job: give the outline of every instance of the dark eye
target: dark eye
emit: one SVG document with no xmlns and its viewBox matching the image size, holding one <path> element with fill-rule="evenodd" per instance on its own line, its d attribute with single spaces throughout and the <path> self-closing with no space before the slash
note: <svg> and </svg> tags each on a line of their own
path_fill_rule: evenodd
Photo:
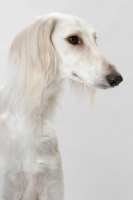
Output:
<svg viewBox="0 0 133 200">
<path fill-rule="evenodd" d="M 94 38 L 95 42 L 97 42 L 97 38 L 96 34 L 94 34 Z"/>
<path fill-rule="evenodd" d="M 69 42 L 74 45 L 80 44 L 79 43 L 79 38 L 76 36 L 72 36 L 70 37 L 69 38 Z"/>
</svg>

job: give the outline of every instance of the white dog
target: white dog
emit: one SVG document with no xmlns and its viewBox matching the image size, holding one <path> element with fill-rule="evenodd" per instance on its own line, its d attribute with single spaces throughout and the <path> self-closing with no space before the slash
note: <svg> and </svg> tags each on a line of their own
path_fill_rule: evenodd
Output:
<svg viewBox="0 0 133 200">
<path fill-rule="evenodd" d="M 88 88 L 109 88 L 117 85 L 122 81 L 122 77 L 111 63 L 99 50 L 96 43 L 96 32 L 90 27 L 88 23 L 74 16 L 55 13 L 38 18 L 32 23 L 20 31 L 13 41 L 10 51 L 9 58 L 9 78 L 7 84 L 1 89 L 0 104 L 0 190 L 0 200 L 63 200 L 63 179 L 60 154 L 58 148 L 58 144 L 53 123 L 53 118 L 59 93 L 63 82 L 66 78 L 84 85 Z"/>
</svg>

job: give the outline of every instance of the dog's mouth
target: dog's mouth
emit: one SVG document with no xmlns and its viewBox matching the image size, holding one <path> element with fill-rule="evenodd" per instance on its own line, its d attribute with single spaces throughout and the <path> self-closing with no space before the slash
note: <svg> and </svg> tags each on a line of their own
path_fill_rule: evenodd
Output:
<svg viewBox="0 0 133 200">
<path fill-rule="evenodd" d="M 81 80 L 79 81 L 83 81 L 81 77 L 78 76 L 80 75 L 78 75 L 74 72 L 72 72 L 72 76 L 75 78 Z"/>
<path fill-rule="evenodd" d="M 105 89 L 112 88 L 115 86 L 111 86 L 105 81 L 107 80 L 101 80 L 100 83 L 96 83 L 91 85 L 91 87 L 89 84 L 89 87 L 100 89 Z M 72 75 L 75 81 L 77 81 L 81 83 L 85 83 L 85 80 L 84 82 L 83 78 L 80 77 L 76 72 L 72 72 Z"/>
<path fill-rule="evenodd" d="M 109 85 L 103 84 L 105 83 L 101 83 L 99 84 L 98 84 L 94 85 L 96 84 L 92 85 L 92 87 L 101 89 L 105 89 L 110 88 Z M 84 83 L 84 81 L 77 73 L 73 72 L 72 71 L 72 75 L 76 81 L 80 81 L 80 82 Z"/>
<path fill-rule="evenodd" d="M 103 84 L 99 84 L 97 87 L 97 88 L 102 89 L 107 89 L 111 87 Z"/>
</svg>

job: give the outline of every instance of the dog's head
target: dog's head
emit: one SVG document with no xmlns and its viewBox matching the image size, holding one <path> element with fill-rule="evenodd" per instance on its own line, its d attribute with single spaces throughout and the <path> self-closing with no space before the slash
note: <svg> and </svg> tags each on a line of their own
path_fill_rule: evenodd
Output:
<svg viewBox="0 0 133 200">
<path fill-rule="evenodd" d="M 96 41 L 97 38 L 95 30 L 92 28 L 90 26 L 87 22 L 75 17 L 70 15 L 54 14 L 50 16 L 57 18 L 57 22 L 54 28 L 53 33 L 51 36 L 54 47 L 58 55 L 59 67 L 58 65 L 60 71 L 63 78 L 68 78 L 75 81 L 83 83 L 88 86 L 95 88 L 107 88 L 117 86 L 123 79 L 119 72 L 117 70 L 115 66 L 102 54 L 98 48 Z"/>
<path fill-rule="evenodd" d="M 123 79 L 122 77 L 115 67 L 100 51 L 96 43 L 96 32 L 90 26 L 87 22 L 73 16 L 55 13 L 40 17 L 21 31 L 19 33 L 15 38 L 12 44 L 10 52 L 10 62 L 12 63 L 13 69 L 9 71 L 11 71 L 11 80 L 13 79 L 17 86 L 18 90 L 22 89 L 30 96 L 29 100 L 32 96 L 36 97 L 32 99 L 38 99 L 41 95 L 43 88 L 50 84 L 53 79 L 59 81 L 67 78 L 83 85 L 85 85 L 89 88 L 108 88 L 113 87 L 119 84 Z"/>
<path fill-rule="evenodd" d="M 48 75 L 45 80 L 49 81 L 49 77 L 53 76 L 57 70 L 58 71 L 61 79 L 66 78 L 82 83 L 90 87 L 95 88 L 107 88 L 117 86 L 123 79 L 122 77 L 115 67 L 100 51 L 96 43 L 96 32 L 90 26 L 87 22 L 80 19 L 76 17 L 69 15 L 54 13 L 55 14 L 50 14 L 43 17 L 40 17 L 31 24 L 21 31 L 16 37 L 13 43 L 11 48 L 11 52 L 16 56 L 17 54 L 17 61 L 19 57 L 20 63 L 24 62 L 23 72 L 30 71 L 30 69 L 32 74 L 35 68 L 37 73 L 41 73 L 40 75 L 42 78 L 42 74 Z"/>
</svg>

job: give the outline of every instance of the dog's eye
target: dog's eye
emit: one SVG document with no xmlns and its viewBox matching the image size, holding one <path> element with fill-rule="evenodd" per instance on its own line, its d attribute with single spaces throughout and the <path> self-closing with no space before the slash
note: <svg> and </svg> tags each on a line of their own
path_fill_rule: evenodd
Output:
<svg viewBox="0 0 133 200">
<path fill-rule="evenodd" d="M 97 44 L 97 36 L 98 35 L 94 34 L 94 39 Z"/>
<path fill-rule="evenodd" d="M 97 39 L 97 35 L 95 33 L 94 38 L 96 41 Z"/>
<path fill-rule="evenodd" d="M 76 36 L 72 36 L 68 38 L 69 42 L 74 45 L 76 45 L 80 43 L 80 41 L 78 37 Z"/>
</svg>

